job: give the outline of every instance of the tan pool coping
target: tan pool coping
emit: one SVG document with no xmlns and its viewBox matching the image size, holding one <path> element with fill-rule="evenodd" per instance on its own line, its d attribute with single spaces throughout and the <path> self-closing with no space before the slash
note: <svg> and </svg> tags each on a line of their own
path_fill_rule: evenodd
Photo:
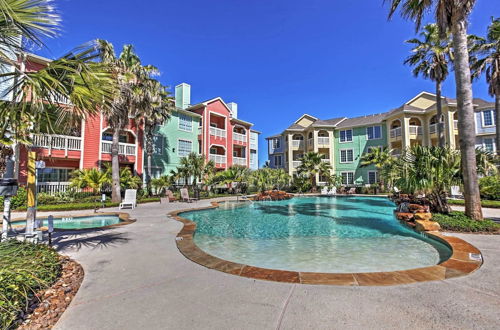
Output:
<svg viewBox="0 0 500 330">
<path fill-rule="evenodd" d="M 205 267 L 234 275 L 257 279 L 289 283 L 356 286 L 379 286 L 396 285 L 441 280 L 468 275 L 481 267 L 483 260 L 481 252 L 475 247 L 462 239 L 437 232 L 426 232 L 428 236 L 444 243 L 452 249 L 452 254 L 449 259 L 437 265 L 413 269 L 387 272 L 347 273 L 329 273 L 303 272 L 269 269 L 242 264 L 224 260 L 206 253 L 195 244 L 193 238 L 196 228 L 196 223 L 180 216 L 179 213 L 215 208 L 219 207 L 219 202 L 211 202 L 211 206 L 198 208 L 194 208 L 172 211 L 168 215 L 172 218 L 183 223 L 183 227 L 177 235 L 176 242 L 179 251 L 190 260 Z M 471 254 L 480 255 L 480 260 L 471 259 Z"/>
<path fill-rule="evenodd" d="M 121 212 L 103 212 L 101 213 L 89 213 L 73 215 L 69 215 L 66 217 L 77 218 L 82 217 L 99 216 L 114 215 L 119 217 L 120 221 L 119 223 L 114 224 L 106 226 L 85 228 L 68 229 L 58 228 L 54 228 L 54 231 L 60 232 L 65 231 L 79 231 L 96 229 L 107 229 L 111 228 L 130 224 L 135 222 L 137 220 L 130 217 L 129 213 Z M 13 228 L 18 227 L 24 227 L 24 225 L 16 225 L 15 222 L 26 221 L 26 217 L 16 218 L 11 220 L 11 224 Z M 46 226 L 39 228 L 43 231 L 47 231 L 48 227 Z M 36 217 L 39 219 L 47 219 L 49 216 Z M 65 217 L 64 215 L 58 215 L 53 218 L 58 218 Z"/>
</svg>

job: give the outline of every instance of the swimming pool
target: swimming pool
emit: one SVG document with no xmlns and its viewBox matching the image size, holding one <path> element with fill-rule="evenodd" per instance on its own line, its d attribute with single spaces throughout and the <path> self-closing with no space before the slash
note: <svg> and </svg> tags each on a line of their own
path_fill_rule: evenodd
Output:
<svg viewBox="0 0 500 330">
<path fill-rule="evenodd" d="M 399 223 L 393 215 L 394 204 L 385 197 L 342 197 L 297 197 L 290 200 L 276 202 L 232 203 L 224 203 L 218 208 L 180 213 L 182 217 L 193 221 L 197 224 L 193 242 L 206 253 L 225 260 L 262 268 L 303 272 L 346 273 L 381 272 L 411 269 L 436 265 L 448 259 L 453 252 L 446 244 L 416 232 Z"/>
<path fill-rule="evenodd" d="M 118 224 L 128 222 L 120 218 L 120 215 L 116 214 L 107 214 L 105 215 L 79 216 L 54 217 L 54 229 L 69 230 L 74 230 L 96 228 L 100 228 Z M 26 226 L 26 220 L 21 221 L 13 221 L 12 224 L 14 226 Z M 40 219 L 41 227 L 48 227 L 48 220 L 44 218 Z"/>
</svg>

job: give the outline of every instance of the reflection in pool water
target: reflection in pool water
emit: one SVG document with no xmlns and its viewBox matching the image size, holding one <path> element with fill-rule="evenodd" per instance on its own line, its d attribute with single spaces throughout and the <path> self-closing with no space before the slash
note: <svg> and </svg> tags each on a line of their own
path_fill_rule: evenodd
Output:
<svg viewBox="0 0 500 330">
<path fill-rule="evenodd" d="M 229 261 L 266 268 L 298 271 L 343 273 L 344 272 L 368 272 L 401 270 L 435 265 L 449 258 L 451 254 L 450 248 L 444 244 L 414 231 L 399 223 L 393 216 L 394 204 L 385 197 L 301 197 L 279 202 L 260 202 L 240 204 L 226 203 L 215 209 L 187 212 L 180 215 L 197 223 L 197 227 L 194 237 L 195 244 L 207 253 Z"/>
</svg>

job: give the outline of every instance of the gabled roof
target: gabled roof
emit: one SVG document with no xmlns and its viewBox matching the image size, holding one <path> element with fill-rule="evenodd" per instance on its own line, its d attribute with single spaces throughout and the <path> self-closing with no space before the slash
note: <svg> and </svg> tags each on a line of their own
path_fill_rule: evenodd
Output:
<svg viewBox="0 0 500 330">
<path fill-rule="evenodd" d="M 417 112 L 424 113 L 426 109 L 422 109 L 414 106 L 409 105 L 405 103 L 399 107 L 391 110 L 385 113 L 385 116 L 386 118 L 391 116 L 399 112 Z"/>
<path fill-rule="evenodd" d="M 386 113 L 382 113 L 380 114 L 376 114 L 352 118 L 348 118 L 343 121 L 337 125 L 337 128 L 345 128 L 350 127 L 365 126 L 377 124 L 379 124 L 385 119 L 386 115 Z"/>
<path fill-rule="evenodd" d="M 294 123 L 298 123 L 299 121 L 305 117 L 306 117 L 312 120 L 312 121 L 316 121 L 319 119 L 315 117 L 308 114 L 303 114 L 302 116 L 297 119 Z"/>
<path fill-rule="evenodd" d="M 195 112 L 189 111 L 185 109 L 179 108 L 181 107 L 177 107 L 176 106 L 175 111 L 186 114 L 192 116 L 201 118 L 202 116 L 199 114 Z"/>
<path fill-rule="evenodd" d="M 191 105 L 185 110 L 193 110 L 197 108 L 206 106 L 210 103 L 217 101 L 220 101 L 225 107 L 232 116 L 232 111 L 223 100 L 221 97 L 216 97 L 211 99 L 195 104 L 196 105 Z"/>
<path fill-rule="evenodd" d="M 493 108 L 495 107 L 495 103 L 493 102 L 489 102 L 483 99 L 479 98 L 475 98 L 474 97 L 473 102 L 476 107 L 475 106 L 475 111 L 478 111 L 483 110 L 489 108 Z"/>
<path fill-rule="evenodd" d="M 287 130 L 303 130 L 306 128 L 298 124 L 293 123 L 295 124 L 293 124 L 286 129 Z"/>
<path fill-rule="evenodd" d="M 253 126 L 253 123 L 248 122 L 240 119 L 234 118 L 230 118 L 231 121 L 246 125 Z"/>
<path fill-rule="evenodd" d="M 347 119 L 346 117 L 338 117 L 340 118 L 335 118 L 324 120 L 318 120 L 314 122 L 311 126 L 316 127 L 335 127 L 340 123 Z"/>
<path fill-rule="evenodd" d="M 266 137 L 267 140 L 280 137 L 282 136 L 282 133 L 278 134 L 277 134 L 270 136 Z"/>
</svg>

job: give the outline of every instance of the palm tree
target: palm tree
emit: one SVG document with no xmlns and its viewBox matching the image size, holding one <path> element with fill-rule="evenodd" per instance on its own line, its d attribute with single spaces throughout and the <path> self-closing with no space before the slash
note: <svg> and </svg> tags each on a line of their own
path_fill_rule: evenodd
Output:
<svg viewBox="0 0 500 330">
<path fill-rule="evenodd" d="M 167 189 L 173 185 L 174 181 L 173 176 L 163 175 L 158 178 L 155 178 L 151 179 L 151 186 L 155 189 L 157 194 L 160 195 L 164 195 Z"/>
<path fill-rule="evenodd" d="M 445 37 L 447 32 L 452 33 L 455 78 L 457 95 L 458 123 L 460 138 L 460 149 L 462 161 L 462 170 L 464 182 L 465 214 L 475 220 L 483 220 L 476 167 L 475 148 L 475 128 L 473 102 L 467 33 L 468 17 L 474 6 L 476 0 L 431 0 L 425 1 L 403 0 L 390 0 L 389 19 L 399 9 L 403 18 L 415 21 L 416 32 L 420 29 L 422 21 L 426 13 L 433 11 L 441 37 Z"/>
<path fill-rule="evenodd" d="M 247 180 L 250 174 L 250 170 L 246 167 L 238 165 L 233 165 L 219 174 L 220 178 L 220 183 L 229 184 L 236 183 L 236 189 L 241 190 L 243 186 L 243 182 Z"/>
<path fill-rule="evenodd" d="M 437 24 L 429 24 L 423 27 L 423 30 L 420 34 L 421 39 L 416 38 L 408 40 L 405 42 L 413 45 L 412 55 L 407 58 L 404 63 L 414 67 L 413 72 L 415 77 L 421 75 L 425 78 L 429 79 L 435 83 L 437 114 L 438 121 L 437 130 L 439 141 L 439 146 L 444 147 L 445 142 L 444 137 L 442 123 L 442 100 L 441 96 L 442 84 L 448 76 L 448 64 L 451 51 L 451 40 L 449 34 L 441 38 Z"/>
<path fill-rule="evenodd" d="M 322 161 L 324 155 L 314 152 L 308 152 L 304 154 L 301 160 L 301 163 L 297 169 L 298 173 L 309 177 L 309 178 L 313 191 L 315 191 L 317 187 L 316 180 L 316 174 L 322 175 L 330 172 L 331 168 L 329 164 Z"/>
<path fill-rule="evenodd" d="M 82 189 L 89 188 L 91 189 L 94 195 L 98 195 L 104 186 L 110 183 L 110 178 L 108 170 L 102 171 L 96 168 L 92 168 L 90 169 L 74 170 L 71 177 L 70 182 L 71 182 L 70 186 L 73 187 Z"/>
<path fill-rule="evenodd" d="M 373 165 L 380 170 L 381 178 L 381 185 L 387 182 L 390 189 L 393 185 L 394 175 L 393 166 L 396 160 L 396 159 L 392 154 L 392 149 L 385 147 L 383 148 L 372 148 L 370 152 L 363 154 L 360 159 L 360 167 L 364 167 L 368 166 Z"/>
<path fill-rule="evenodd" d="M 257 188 L 257 190 L 263 193 L 265 191 L 273 188 L 274 183 L 272 178 L 271 169 L 267 168 L 263 168 L 252 172 L 249 177 L 249 180 L 251 184 Z"/>
<path fill-rule="evenodd" d="M 493 153 L 489 151 L 482 148 L 476 148 L 476 154 L 477 170 L 479 175 L 483 176 L 498 175 L 498 167 L 497 169 L 498 160 Z"/>
<path fill-rule="evenodd" d="M 268 169 L 270 173 L 272 182 L 277 189 L 280 190 L 284 187 L 290 183 L 290 175 L 283 169 Z"/>
<path fill-rule="evenodd" d="M 496 126 L 496 137 L 497 155 L 500 155 L 500 76 L 500 18 L 492 19 L 492 22 L 488 28 L 486 42 L 479 46 L 479 53 L 484 56 L 481 58 L 476 60 L 472 65 L 473 77 L 479 77 L 484 71 L 486 74 L 486 80 L 489 86 L 488 91 L 491 96 L 495 98 L 495 106 L 496 116 L 495 120 Z"/>
</svg>

